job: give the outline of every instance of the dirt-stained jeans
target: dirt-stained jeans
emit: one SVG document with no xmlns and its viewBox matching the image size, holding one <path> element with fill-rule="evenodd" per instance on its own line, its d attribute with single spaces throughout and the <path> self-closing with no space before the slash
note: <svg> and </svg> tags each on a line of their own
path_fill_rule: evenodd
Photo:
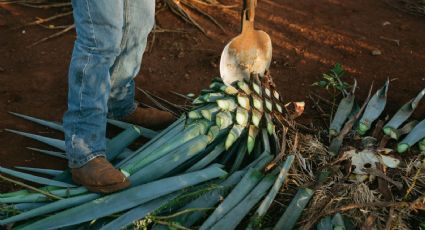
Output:
<svg viewBox="0 0 425 230">
<path fill-rule="evenodd" d="M 77 34 L 69 70 L 68 109 L 63 118 L 67 156 L 69 160 L 69 167 L 74 168 L 81 167 L 96 156 L 105 156 L 106 142 L 105 134 L 107 117 L 114 118 L 120 118 L 132 112 L 136 107 L 134 99 L 134 78 L 139 71 L 143 53 L 145 49 L 148 35 L 154 24 L 154 16 L 155 0 L 72 0 L 73 12 Z"/>
</svg>

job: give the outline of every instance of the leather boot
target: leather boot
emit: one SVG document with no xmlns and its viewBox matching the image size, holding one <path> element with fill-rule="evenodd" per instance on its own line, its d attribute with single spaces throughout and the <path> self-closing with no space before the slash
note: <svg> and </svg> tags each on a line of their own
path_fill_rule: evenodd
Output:
<svg viewBox="0 0 425 230">
<path fill-rule="evenodd" d="M 171 113 L 153 108 L 147 108 L 137 107 L 137 109 L 132 113 L 122 118 L 121 120 L 130 123 L 139 125 L 143 127 L 155 129 L 161 129 L 166 127 L 176 120 L 175 119 L 174 117 Z"/>
<path fill-rule="evenodd" d="M 120 171 L 116 169 L 103 157 L 96 157 L 83 166 L 79 168 L 75 168 L 71 169 L 72 177 L 73 181 L 77 184 L 81 185 L 85 187 L 90 191 L 98 193 L 110 193 L 121 190 L 130 186 L 130 182 Z"/>
</svg>

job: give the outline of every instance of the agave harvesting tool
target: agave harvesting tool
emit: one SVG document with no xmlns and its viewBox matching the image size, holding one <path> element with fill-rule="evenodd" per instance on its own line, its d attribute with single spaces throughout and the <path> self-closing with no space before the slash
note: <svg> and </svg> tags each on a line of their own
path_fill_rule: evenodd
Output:
<svg viewBox="0 0 425 230">
<path fill-rule="evenodd" d="M 229 85 L 234 81 L 249 80 L 250 74 L 258 74 L 262 77 L 268 68 L 269 68 L 272 56 L 272 44 L 269 35 L 263 31 L 257 30 L 254 29 L 255 8 L 258 0 L 243 0 L 243 7 L 241 25 L 241 33 L 230 41 L 225 47 L 222 53 L 220 63 L 220 71 L 221 77 L 225 83 Z"/>
</svg>

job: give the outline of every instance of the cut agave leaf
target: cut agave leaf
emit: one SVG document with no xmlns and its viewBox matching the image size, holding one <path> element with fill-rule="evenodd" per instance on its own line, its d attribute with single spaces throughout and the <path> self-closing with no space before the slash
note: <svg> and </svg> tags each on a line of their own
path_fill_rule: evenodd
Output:
<svg viewBox="0 0 425 230">
<path fill-rule="evenodd" d="M 227 179 L 220 183 L 217 188 L 207 193 L 192 201 L 179 210 L 180 211 L 191 209 L 210 208 L 214 207 L 218 203 L 230 192 L 230 188 L 234 187 L 242 178 L 247 171 L 237 171 L 229 176 Z M 206 212 L 198 211 L 197 212 L 193 212 L 179 216 L 174 221 L 181 223 L 182 226 L 190 227 L 192 226 L 201 219 L 207 216 Z"/>
<path fill-rule="evenodd" d="M 262 179 L 254 189 L 252 189 L 250 193 L 229 212 L 213 226 L 212 225 L 211 229 L 235 229 L 237 226 L 249 212 L 251 208 L 255 206 L 267 192 L 268 189 L 272 186 L 276 176 L 271 175 L 267 175 Z"/>
<path fill-rule="evenodd" d="M 290 169 L 294 160 L 294 155 L 289 155 L 283 164 L 279 174 L 272 188 L 267 195 L 260 205 L 255 214 L 255 218 L 261 218 L 264 216 L 271 205 L 277 194 L 280 190 L 282 185 L 285 181 L 288 175 Z"/>
<path fill-rule="evenodd" d="M 241 107 L 238 107 L 236 111 L 236 122 L 240 125 L 244 127 L 246 127 L 250 118 L 249 116 L 249 112 L 245 109 Z"/>
<path fill-rule="evenodd" d="M 359 125 L 357 130 L 360 135 L 364 135 L 370 128 L 373 122 L 380 116 L 384 109 L 386 104 L 388 87 L 389 83 L 389 79 L 388 79 L 383 87 L 376 92 L 373 96 L 368 103 L 364 113 L 359 122 Z"/>
<path fill-rule="evenodd" d="M 412 131 L 397 145 L 397 152 L 401 153 L 405 152 L 409 148 L 424 138 L 425 138 L 425 119 L 424 119 L 414 127 Z"/>
<path fill-rule="evenodd" d="M 332 136 L 337 136 L 341 129 L 351 112 L 354 104 L 354 100 L 355 98 L 354 94 L 349 94 L 349 95 L 342 99 L 340 102 L 334 117 L 330 125 L 329 134 Z"/>
<path fill-rule="evenodd" d="M 280 218 L 276 225 L 275 224 L 274 230 L 286 230 L 293 229 L 299 218 L 304 209 L 307 205 L 314 193 L 314 191 L 308 188 L 302 188 L 300 189 L 299 189 L 295 196 L 292 200 L 289 205 L 286 209 L 284 213 Z"/>
<path fill-rule="evenodd" d="M 250 101 L 249 97 L 244 94 L 241 94 L 241 93 L 237 95 L 237 99 L 239 106 L 243 107 L 244 109 L 249 110 L 251 109 L 250 102 Z"/>
<path fill-rule="evenodd" d="M 90 202 L 85 203 L 79 206 L 59 212 L 46 218 L 42 219 L 28 225 L 23 226 L 21 230 L 46 229 L 58 228 L 75 225 L 96 219 L 129 209 L 163 196 L 182 189 L 191 186 L 216 178 L 221 177 L 226 175 L 226 172 L 216 167 L 210 167 L 203 170 L 163 179 L 152 182 L 99 198 Z"/>
<path fill-rule="evenodd" d="M 245 130 L 244 126 L 238 125 L 233 125 L 233 126 L 228 135 L 225 142 L 225 147 L 227 151 L 236 141 L 241 135 L 244 130 Z"/>
<path fill-rule="evenodd" d="M 257 136 L 259 132 L 259 129 L 255 126 L 254 125 L 250 125 L 249 127 L 248 134 L 247 147 L 248 153 L 251 153 L 253 151 L 256 141 Z"/>
<path fill-rule="evenodd" d="M 264 175 L 258 171 L 252 168 L 248 170 L 242 179 L 218 207 L 214 211 L 202 225 L 199 230 L 209 229 L 211 228 L 230 211 L 241 201 L 242 201 L 249 192 L 260 182 Z M 227 228 L 220 228 L 225 229 Z M 221 229 L 217 228 L 215 229 Z"/>
<path fill-rule="evenodd" d="M 216 122 L 217 126 L 221 129 L 224 129 L 228 127 L 233 124 L 233 119 L 232 114 L 228 111 L 220 111 L 216 116 Z"/>
<path fill-rule="evenodd" d="M 262 118 L 262 114 L 259 110 L 253 109 L 252 112 L 251 121 L 252 119 L 252 124 L 253 124 L 258 128 L 260 127 L 260 123 Z"/>
<path fill-rule="evenodd" d="M 228 97 L 230 98 L 226 98 L 218 100 L 217 99 L 217 104 L 222 110 L 227 111 L 231 111 L 231 112 L 235 111 L 237 107 L 237 103 L 236 103 L 234 98 L 232 98 Z"/>
<path fill-rule="evenodd" d="M 423 97 L 425 94 L 425 89 L 423 89 L 417 96 L 401 107 L 388 123 L 384 125 L 384 126 L 383 130 L 386 135 L 392 136 L 391 133 L 392 132 L 397 129 L 409 118 L 416 108 L 420 101 Z"/>
</svg>

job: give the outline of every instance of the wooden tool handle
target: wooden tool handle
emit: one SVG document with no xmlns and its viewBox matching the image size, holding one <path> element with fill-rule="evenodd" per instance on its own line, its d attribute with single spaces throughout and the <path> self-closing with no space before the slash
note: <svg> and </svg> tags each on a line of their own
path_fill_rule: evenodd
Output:
<svg viewBox="0 0 425 230">
<path fill-rule="evenodd" d="M 246 31 L 247 30 L 251 30 L 255 29 L 253 27 L 255 15 L 255 8 L 257 4 L 257 0 L 243 0 L 243 8 L 242 13 L 241 28 L 242 32 Z"/>
</svg>

